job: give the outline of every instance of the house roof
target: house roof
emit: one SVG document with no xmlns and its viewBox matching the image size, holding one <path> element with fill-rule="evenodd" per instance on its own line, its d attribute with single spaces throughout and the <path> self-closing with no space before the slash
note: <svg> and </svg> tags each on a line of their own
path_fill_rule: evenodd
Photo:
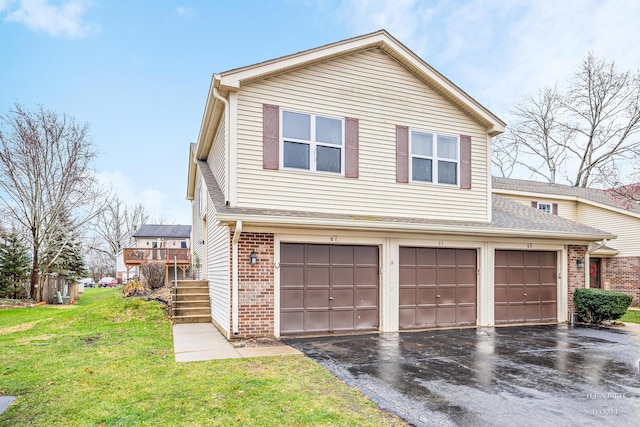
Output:
<svg viewBox="0 0 640 427">
<path fill-rule="evenodd" d="M 640 214 L 640 206 L 618 195 L 614 192 L 600 189 L 577 187 L 560 184 L 553 184 L 544 182 L 497 177 L 493 177 L 492 181 L 492 185 L 494 192 L 523 193 L 532 193 L 558 196 L 561 198 L 566 197 L 585 202 L 589 202 L 621 210 L 627 211 L 627 213 Z"/>
<path fill-rule="evenodd" d="M 444 220 L 404 217 L 366 216 L 268 209 L 231 208 L 225 205 L 224 197 L 206 161 L 197 161 L 216 211 L 216 217 L 220 222 L 232 223 L 241 220 L 249 224 L 269 225 L 283 227 L 304 227 L 374 230 L 387 230 L 470 235 L 539 237 L 555 239 L 573 239 L 581 241 L 591 241 L 616 238 L 612 234 L 528 207 L 504 197 L 493 195 L 493 219 L 492 223 L 481 222 Z"/>
<path fill-rule="evenodd" d="M 147 237 L 152 238 L 189 238 L 191 233 L 191 225 L 168 225 L 160 224 L 156 225 L 152 224 L 143 224 L 133 236 L 134 238 L 143 238 Z"/>
</svg>

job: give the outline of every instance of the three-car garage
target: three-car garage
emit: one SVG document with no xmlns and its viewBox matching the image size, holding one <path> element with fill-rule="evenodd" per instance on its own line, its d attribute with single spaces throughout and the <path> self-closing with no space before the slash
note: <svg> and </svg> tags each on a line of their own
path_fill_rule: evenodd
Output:
<svg viewBox="0 0 640 427">
<path fill-rule="evenodd" d="M 397 310 L 397 329 L 404 330 L 429 328 L 474 326 L 479 324 L 479 302 L 482 292 L 491 292 L 494 296 L 489 300 L 493 307 L 493 325 L 505 324 L 557 322 L 558 252 L 553 250 L 544 251 L 500 249 L 492 250 L 493 284 L 480 288 L 479 248 L 429 247 L 397 245 Z M 281 242 L 279 248 L 279 331 L 281 335 L 361 332 L 381 330 L 382 305 L 386 301 L 381 284 L 382 270 L 381 247 L 376 245 L 328 244 Z"/>
</svg>

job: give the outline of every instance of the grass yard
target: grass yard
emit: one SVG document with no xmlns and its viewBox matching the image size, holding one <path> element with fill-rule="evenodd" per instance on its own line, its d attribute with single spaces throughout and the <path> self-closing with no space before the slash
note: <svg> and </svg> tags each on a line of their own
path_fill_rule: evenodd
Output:
<svg viewBox="0 0 640 427">
<path fill-rule="evenodd" d="M 356 390 L 343 384 L 314 362 L 302 356 L 274 357 L 175 364 L 172 344 L 171 327 L 160 304 L 137 299 L 122 299 L 120 289 L 86 289 L 78 305 L 0 309 L 0 395 L 18 396 L 17 400 L 0 418 L 0 426 L 32 425 L 43 426 L 128 426 L 132 425 L 171 426 L 253 425 L 260 426 L 312 426 L 325 425 L 356 426 L 405 425 L 401 420 L 380 410 Z"/>
<path fill-rule="evenodd" d="M 640 325 L 640 310 L 635 309 L 637 310 L 627 310 L 627 311 L 624 316 L 617 320 L 624 322 L 631 323 L 639 323 Z"/>
</svg>

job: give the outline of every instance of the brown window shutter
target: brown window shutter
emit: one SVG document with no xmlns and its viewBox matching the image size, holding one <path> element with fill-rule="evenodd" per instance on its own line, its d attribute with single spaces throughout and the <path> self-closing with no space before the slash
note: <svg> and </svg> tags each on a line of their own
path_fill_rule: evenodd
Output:
<svg viewBox="0 0 640 427">
<path fill-rule="evenodd" d="M 472 180 L 471 177 L 471 137 L 466 135 L 460 135 L 460 188 L 465 189 L 471 189 Z"/>
<path fill-rule="evenodd" d="M 552 203 L 552 214 L 557 215 L 558 215 L 558 204 L 556 203 Z"/>
<path fill-rule="evenodd" d="M 536 208 L 538 207 L 538 205 L 537 201 L 531 201 L 531 207 Z"/>
<path fill-rule="evenodd" d="M 266 169 L 279 170 L 279 106 L 264 104 L 263 107 L 263 168 Z"/>
<path fill-rule="evenodd" d="M 409 148 L 409 140 L 408 127 L 397 125 L 396 128 L 396 181 L 400 183 L 408 183 L 409 179 L 408 175 L 409 171 L 409 158 L 408 154 Z"/>
<path fill-rule="evenodd" d="M 346 117 L 345 120 L 345 176 L 349 178 L 359 178 L 359 119 Z"/>
</svg>

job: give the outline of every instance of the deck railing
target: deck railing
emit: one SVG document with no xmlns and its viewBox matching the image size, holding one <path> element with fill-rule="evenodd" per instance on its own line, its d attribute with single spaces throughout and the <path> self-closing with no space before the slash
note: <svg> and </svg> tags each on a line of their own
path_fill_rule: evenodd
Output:
<svg viewBox="0 0 640 427">
<path fill-rule="evenodd" d="M 167 248 L 125 248 L 123 252 L 124 260 L 125 264 L 140 264 L 148 262 L 155 262 L 174 263 L 174 256 L 179 264 L 191 264 L 191 259 L 190 250 L 187 248 L 179 248 L 175 249 Z"/>
</svg>

